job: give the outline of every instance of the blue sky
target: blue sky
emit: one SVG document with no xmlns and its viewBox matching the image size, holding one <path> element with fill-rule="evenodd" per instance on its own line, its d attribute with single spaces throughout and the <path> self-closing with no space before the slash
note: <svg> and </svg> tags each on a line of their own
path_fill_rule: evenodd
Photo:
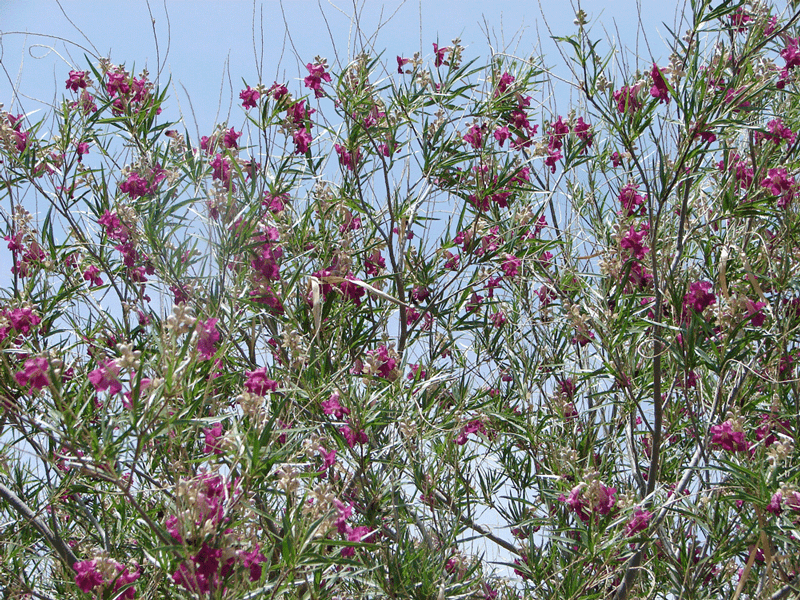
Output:
<svg viewBox="0 0 800 600">
<path fill-rule="evenodd" d="M 138 2 L 115 0 L 0 0 L 0 63 L 0 100 L 9 112 L 31 112 L 65 93 L 64 82 L 70 68 L 86 68 L 84 55 L 106 56 L 137 71 L 146 66 L 154 79 L 160 69 L 162 83 L 171 78 L 170 102 L 165 117 L 174 120 L 182 113 L 190 135 L 197 135 L 192 111 L 196 117 L 200 135 L 208 134 L 213 125 L 231 116 L 238 119 L 238 93 L 243 79 L 253 85 L 260 79 L 269 86 L 273 80 L 296 81 L 299 92 L 302 66 L 318 55 L 345 62 L 359 44 L 366 43 L 390 60 L 420 51 L 424 57 L 431 55 L 433 41 L 445 44 L 460 36 L 468 58 L 489 56 L 491 50 L 506 49 L 520 56 L 530 56 L 541 45 L 547 64 L 562 69 L 564 62 L 549 39 L 548 25 L 554 35 L 574 33 L 575 8 L 568 1 L 542 2 L 513 0 L 399 1 L 357 3 L 303 0 L 177 0 Z M 645 66 L 651 56 L 664 58 L 667 30 L 663 23 L 673 27 L 678 3 L 644 0 L 640 27 L 636 0 L 591 0 L 580 3 L 588 14 L 597 37 L 608 37 L 642 57 Z M 353 23 L 353 15 L 358 13 L 361 35 Z M 645 45 L 640 31 L 646 31 L 650 46 Z"/>
</svg>

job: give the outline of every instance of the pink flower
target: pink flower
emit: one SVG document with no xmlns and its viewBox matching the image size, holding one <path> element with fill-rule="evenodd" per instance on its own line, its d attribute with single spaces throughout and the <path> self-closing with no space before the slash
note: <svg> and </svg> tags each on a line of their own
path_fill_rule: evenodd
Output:
<svg viewBox="0 0 800 600">
<path fill-rule="evenodd" d="M 669 91 L 666 83 L 657 66 L 654 63 L 651 72 L 651 77 L 653 80 L 653 85 L 650 90 L 650 95 L 655 98 L 659 98 L 659 103 L 667 102 L 668 105 L 670 101 Z"/>
<path fill-rule="evenodd" d="M 398 74 L 403 74 L 404 72 L 403 67 L 407 64 L 411 62 L 411 59 L 406 58 L 402 58 L 399 56 L 397 56 Z"/>
<path fill-rule="evenodd" d="M 475 149 L 479 149 L 481 145 L 482 141 L 482 131 L 480 125 L 474 124 L 469 130 L 463 137 L 464 141 L 468 142 Z"/>
<path fill-rule="evenodd" d="M 796 140 L 796 134 L 788 127 L 784 125 L 781 119 L 773 119 L 766 125 L 767 133 L 763 133 L 758 130 L 755 134 L 755 141 L 760 142 L 763 140 L 770 140 L 776 145 L 780 144 L 784 139 L 792 146 Z"/>
<path fill-rule="evenodd" d="M 339 144 L 335 144 L 335 150 L 338 154 L 339 164 L 345 167 L 350 171 L 354 171 L 359 158 L 359 149 L 357 148 L 351 153 L 346 150 L 346 148 Z"/>
<path fill-rule="evenodd" d="M 205 442 L 204 453 L 209 454 L 222 455 L 224 451 L 219 439 L 223 437 L 224 431 L 221 423 L 216 423 L 211 428 L 207 428 L 203 430 L 205 437 Z"/>
<path fill-rule="evenodd" d="M 240 92 L 240 98 L 242 101 L 242 106 L 246 109 L 255 108 L 257 102 L 260 97 L 260 93 L 256 90 L 248 86 L 246 89 Z"/>
<path fill-rule="evenodd" d="M 303 127 L 293 133 L 293 138 L 295 145 L 295 154 L 304 154 L 309 151 L 309 147 L 312 142 L 312 136 L 308 132 L 305 127 Z"/>
<path fill-rule="evenodd" d="M 207 360 L 212 358 L 216 352 L 216 344 L 220 338 L 220 334 L 216 328 L 217 318 L 212 318 L 205 321 L 197 321 L 196 330 L 198 338 L 197 345 L 198 352 L 203 359 Z"/>
<path fill-rule="evenodd" d="M 639 260 L 643 259 L 649 249 L 648 247 L 644 246 L 644 238 L 649 234 L 649 226 L 645 223 L 640 231 L 635 231 L 633 225 L 631 225 L 628 232 L 621 238 L 621 247 L 629 251 L 630 257 Z"/>
<path fill-rule="evenodd" d="M 262 571 L 261 563 L 267 562 L 266 557 L 260 553 L 260 547 L 258 543 L 255 543 L 253 550 L 249 552 L 245 551 L 240 551 L 240 557 L 242 560 L 242 566 L 249 569 L 249 578 L 251 582 L 256 582 L 261 579 Z"/>
<path fill-rule="evenodd" d="M 439 67 L 443 65 L 445 61 L 444 60 L 444 55 L 452 48 L 448 47 L 439 48 L 437 43 L 433 43 L 433 47 L 435 55 L 435 59 L 434 63 L 435 67 Z"/>
<path fill-rule="evenodd" d="M 637 507 L 631 520 L 626 523 L 625 532 L 626 537 L 631 537 L 637 533 L 646 530 L 653 515 L 651 512 Z"/>
<path fill-rule="evenodd" d="M 782 512 L 781 502 L 782 500 L 782 495 L 780 491 L 778 491 L 772 496 L 770 501 L 766 507 L 765 510 L 775 515 L 775 516 L 779 516 Z"/>
<path fill-rule="evenodd" d="M 310 74 L 304 78 L 304 86 L 313 90 L 314 90 L 316 99 L 324 96 L 325 94 L 321 87 L 322 81 L 331 82 L 331 75 L 325 72 L 325 65 L 317 63 L 315 64 L 308 63 L 306 67 Z"/>
<path fill-rule="evenodd" d="M 353 448 L 357 444 L 361 444 L 368 443 L 368 438 L 365 432 L 360 429 L 353 430 L 349 425 L 344 425 L 339 430 L 343 436 L 349 448 Z"/>
<path fill-rule="evenodd" d="M 748 299 L 747 298 L 746 303 L 750 323 L 755 327 L 762 327 L 766 319 L 766 315 L 763 311 L 763 308 L 767 306 L 765 302 L 754 302 Z"/>
<path fill-rule="evenodd" d="M 605 515 L 609 513 L 615 504 L 615 497 L 616 489 L 606 486 L 597 480 L 593 480 L 590 484 L 582 483 L 574 487 L 570 492 L 569 496 L 566 500 L 567 505 L 576 513 L 583 522 L 588 522 L 592 513 L 599 515 Z"/>
<path fill-rule="evenodd" d="M 375 368 L 374 372 L 376 375 L 393 381 L 397 376 L 394 369 L 397 365 L 397 360 L 389 354 L 389 349 L 385 344 L 374 350 L 368 351 L 369 361 Z"/>
<path fill-rule="evenodd" d="M 638 186 L 633 183 L 628 183 L 620 189 L 618 199 L 627 216 L 632 216 L 638 212 L 640 214 L 644 214 L 645 210 L 644 202 L 646 198 L 638 193 Z"/>
<path fill-rule="evenodd" d="M 76 144 L 76 149 L 78 156 L 78 161 L 82 163 L 82 158 L 84 155 L 89 153 L 90 147 L 88 143 L 84 142 L 79 142 L 81 143 Z"/>
<path fill-rule="evenodd" d="M 617 104 L 617 108 L 620 113 L 625 114 L 633 115 L 641 108 L 642 104 L 638 98 L 639 88 L 639 84 L 632 86 L 625 86 L 614 92 L 613 96 L 614 100 Z"/>
<path fill-rule="evenodd" d="M 385 261 L 379 250 L 374 250 L 371 255 L 366 258 L 364 264 L 367 275 L 376 276 L 380 270 L 385 269 L 386 265 Z"/>
<path fill-rule="evenodd" d="M 119 95 L 127 94 L 130 92 L 129 77 L 128 73 L 123 70 L 121 71 L 113 72 L 109 72 L 107 76 L 108 80 L 106 84 L 106 88 L 109 94 L 113 97 Z"/>
<path fill-rule="evenodd" d="M 223 137 L 223 143 L 226 148 L 231 148 L 235 149 L 238 148 L 238 138 L 243 134 L 240 132 L 236 132 L 232 126 L 230 130 L 226 131 Z"/>
<path fill-rule="evenodd" d="M 711 426 L 709 431 L 712 435 L 712 444 L 719 446 L 725 450 L 732 452 L 745 451 L 749 449 L 749 443 L 745 440 L 743 432 L 733 430 L 731 421 L 727 421 L 722 424 Z"/>
<path fill-rule="evenodd" d="M 340 396 L 338 392 L 333 392 L 328 400 L 323 401 L 321 404 L 324 414 L 331 415 L 336 419 L 341 419 L 345 416 L 350 414 L 350 408 L 342 407 L 339 401 Z"/>
<path fill-rule="evenodd" d="M 225 157 L 221 154 L 217 153 L 213 159 L 208 163 L 212 168 L 212 179 L 221 181 L 224 187 L 231 190 L 231 167 L 229 159 Z"/>
<path fill-rule="evenodd" d="M 586 147 L 591 147 L 593 142 L 593 135 L 591 131 L 591 125 L 585 122 L 582 117 L 578 117 L 573 127 L 573 131 L 580 140 L 586 143 Z"/>
<path fill-rule="evenodd" d="M 50 385 L 50 381 L 48 376 L 49 364 L 46 358 L 42 357 L 37 357 L 26 360 L 23 370 L 15 373 L 15 379 L 20 386 L 24 388 L 30 387 L 35 390 L 40 390 Z"/>
<path fill-rule="evenodd" d="M 74 563 L 73 567 L 76 573 L 75 578 L 75 582 L 83 592 L 88 593 L 97 587 L 103 585 L 103 579 L 102 575 L 97 568 L 97 560 L 86 560 Z"/>
<path fill-rule="evenodd" d="M 265 190 L 261 204 L 274 214 L 282 212 L 289 200 L 289 195 L 285 193 L 283 194 L 273 194 Z"/>
<path fill-rule="evenodd" d="M 512 136 L 507 126 L 498 126 L 495 130 L 493 134 L 494 137 L 498 142 L 501 148 L 505 142 Z"/>
<path fill-rule="evenodd" d="M 509 277 L 514 277 L 518 275 L 523 261 L 519 258 L 511 254 L 506 254 L 503 262 L 502 263 L 501 267 L 505 275 Z"/>
<path fill-rule="evenodd" d="M 479 433 L 485 436 L 489 434 L 488 433 L 484 424 L 480 419 L 475 419 L 466 424 L 455 441 L 457 445 L 464 445 L 468 440 L 468 435 L 471 434 Z"/>
<path fill-rule="evenodd" d="M 288 94 L 288 90 L 285 85 L 274 82 L 274 83 L 267 92 L 271 94 L 274 100 L 277 101 Z"/>
<path fill-rule="evenodd" d="M 21 334 L 26 335 L 30 333 L 32 328 L 41 323 L 41 318 L 30 308 L 16 308 L 9 311 L 4 311 L 6 317 L 14 330 Z"/>
<path fill-rule="evenodd" d="M 118 377 L 120 372 L 120 368 L 114 360 L 107 360 L 101 367 L 92 371 L 88 374 L 88 378 L 97 392 L 108 390 L 111 395 L 119 393 L 122 389 L 122 385 Z"/>
<path fill-rule="evenodd" d="M 796 38 L 786 37 L 786 47 L 780 52 L 781 56 L 786 62 L 785 68 L 789 71 L 800 64 L 800 37 Z"/>
<path fill-rule="evenodd" d="M 83 273 L 83 279 L 90 282 L 91 287 L 99 286 L 103 284 L 103 280 L 99 275 L 100 271 L 95 265 L 90 265 Z"/>
<path fill-rule="evenodd" d="M 89 83 L 86 71 L 79 71 L 71 70 L 69 73 L 69 77 L 66 83 L 66 88 L 77 93 L 79 89 L 85 89 Z"/>
<path fill-rule="evenodd" d="M 248 378 L 245 384 L 245 389 L 249 392 L 261 396 L 265 396 L 269 392 L 273 392 L 277 390 L 277 382 L 269 379 L 266 375 L 266 367 L 262 367 L 253 371 L 245 372 Z"/>
<path fill-rule="evenodd" d="M 706 308 L 716 303 L 716 296 L 711 292 L 712 286 L 711 282 L 700 281 L 691 283 L 689 291 L 684 297 L 683 302 L 683 309 L 685 314 L 688 309 L 692 309 L 695 313 L 701 313 Z"/>
<path fill-rule="evenodd" d="M 507 72 L 504 72 L 501 76 L 496 87 L 494 94 L 495 97 L 505 93 L 510 85 L 515 81 L 515 78 Z"/>
</svg>

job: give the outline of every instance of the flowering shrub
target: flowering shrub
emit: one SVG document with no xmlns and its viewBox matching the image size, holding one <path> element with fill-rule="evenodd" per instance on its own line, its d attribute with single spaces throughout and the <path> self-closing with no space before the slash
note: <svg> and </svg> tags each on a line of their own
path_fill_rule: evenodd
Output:
<svg viewBox="0 0 800 600">
<path fill-rule="evenodd" d="M 26 115 L 0 114 L 3 233 L 11 266 L 0 299 L 0 514 L 0 576 L 10 597 L 339 598 L 678 598 L 788 597 L 798 585 L 800 506 L 797 361 L 800 356 L 800 214 L 797 209 L 799 13 L 764 4 L 692 3 L 688 33 L 673 40 L 669 62 L 642 61 L 636 74 L 611 74 L 581 11 L 568 45 L 582 96 L 569 111 L 543 113 L 544 71 L 534 62 L 499 53 L 482 65 L 456 40 L 423 56 L 385 61 L 363 51 L 344 64 L 310 60 L 297 82 L 250 82 L 240 91 L 240 115 L 196 140 L 159 116 L 167 91 L 105 59 L 69 73 L 51 134 Z"/>
</svg>

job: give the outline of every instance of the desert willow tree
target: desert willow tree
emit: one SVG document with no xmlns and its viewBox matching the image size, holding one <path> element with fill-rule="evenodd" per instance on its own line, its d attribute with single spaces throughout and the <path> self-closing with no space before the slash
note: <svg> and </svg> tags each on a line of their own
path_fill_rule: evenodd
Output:
<svg viewBox="0 0 800 600">
<path fill-rule="evenodd" d="M 471 60 L 459 43 L 432 46 L 430 57 L 357 53 L 347 65 L 310 60 L 300 82 L 250 82 L 241 89 L 242 116 L 196 140 L 158 116 L 167 95 L 147 78 L 102 58 L 65 73 L 67 92 L 49 123 L 2 113 L 2 225 L 12 261 L 1 303 L 0 580 L 7 598 L 607 598 L 787 598 L 798 590 L 800 502 L 797 453 L 800 298 L 796 79 L 800 45 L 793 6 L 694 1 L 664 61 L 622 56 L 639 71 L 615 69 L 620 54 L 603 54 L 582 11 L 564 44 L 582 100 L 564 112 L 548 112 L 539 100 L 546 85 L 562 86 L 535 62 L 502 54 Z"/>
</svg>

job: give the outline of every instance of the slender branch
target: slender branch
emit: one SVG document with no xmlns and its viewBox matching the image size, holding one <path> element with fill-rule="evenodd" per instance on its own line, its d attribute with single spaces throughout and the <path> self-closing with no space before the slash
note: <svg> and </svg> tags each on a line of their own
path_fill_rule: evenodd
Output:
<svg viewBox="0 0 800 600">
<path fill-rule="evenodd" d="M 61 559 L 71 568 L 78 560 L 68 545 L 41 520 L 11 489 L 0 483 L 0 497 L 6 500 L 13 509 L 34 526 L 45 539 L 50 546 L 56 551 Z"/>
</svg>

